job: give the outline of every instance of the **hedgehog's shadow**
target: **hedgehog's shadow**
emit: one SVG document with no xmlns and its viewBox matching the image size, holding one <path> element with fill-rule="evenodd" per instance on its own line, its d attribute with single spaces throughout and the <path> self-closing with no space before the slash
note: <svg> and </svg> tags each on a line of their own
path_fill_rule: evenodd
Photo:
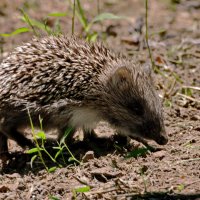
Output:
<svg viewBox="0 0 200 200">
<path fill-rule="evenodd" d="M 70 142 L 70 145 L 66 144 L 68 148 L 73 155 L 76 159 L 81 160 L 84 155 L 89 151 L 93 151 L 96 158 L 109 154 L 117 153 L 122 154 L 131 149 L 130 144 L 126 138 L 115 135 L 115 137 L 94 137 L 81 141 L 76 141 L 73 143 Z M 34 155 L 38 155 L 38 153 L 30 154 L 25 153 L 21 152 L 10 153 L 10 159 L 0 172 L 1 173 L 12 173 L 16 172 L 22 174 L 26 174 L 30 171 L 36 173 L 44 169 L 44 165 L 39 158 L 39 157 L 31 164 Z M 56 159 L 58 163 L 64 167 L 69 165 L 73 163 L 73 160 L 72 160 L 68 150 L 64 147 L 62 152 Z M 45 148 L 50 155 L 54 158 L 57 153 L 58 155 L 59 147 L 58 143 L 51 139 L 50 139 L 45 142 Z M 52 161 L 48 154 L 43 151 L 41 151 L 43 159 L 47 168 L 50 168 L 54 166 L 58 166 L 58 164 Z"/>
</svg>

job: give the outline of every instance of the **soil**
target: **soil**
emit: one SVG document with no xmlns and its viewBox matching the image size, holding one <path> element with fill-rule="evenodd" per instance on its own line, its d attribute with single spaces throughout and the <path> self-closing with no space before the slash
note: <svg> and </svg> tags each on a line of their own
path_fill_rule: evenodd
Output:
<svg viewBox="0 0 200 200">
<path fill-rule="evenodd" d="M 148 19 L 149 25 L 149 44 L 157 69 L 153 75 L 159 94 L 163 99 L 166 129 L 169 136 L 169 143 L 161 148 L 153 142 L 148 142 L 155 147 L 154 151 L 146 149 L 142 144 L 132 140 L 129 144 L 122 146 L 122 141 L 110 137 L 105 140 L 102 136 L 112 136 L 114 132 L 107 124 L 102 123 L 97 127 L 96 132 L 100 138 L 93 141 L 79 141 L 69 147 L 81 164 L 73 163 L 64 165 L 51 173 L 47 172 L 39 159 L 34 161 L 31 167 L 30 156 L 26 152 L 18 147 L 13 141 L 9 141 L 9 148 L 13 159 L 3 168 L 0 162 L 0 200 L 32 199 L 121 199 L 155 200 L 162 199 L 169 200 L 173 199 L 200 200 L 200 194 L 200 2 L 193 0 L 166 1 L 158 0 L 149 1 Z M 100 11 L 113 13 L 128 18 L 117 20 L 109 20 L 94 25 L 92 30 L 98 31 L 100 39 L 104 41 L 108 47 L 117 52 L 121 52 L 132 57 L 142 63 L 150 63 L 149 55 L 145 40 L 145 8 L 144 1 L 138 0 L 128 0 L 124 1 L 112 0 L 100 1 Z M 20 18 L 21 14 L 18 8 L 24 8 L 32 19 L 43 20 L 50 12 L 67 12 L 67 16 L 59 18 L 64 34 L 71 35 L 71 15 L 72 11 L 67 1 L 45 0 L 32 0 L 28 1 L 18 0 L 0 0 L 0 33 L 12 32 L 17 28 L 26 26 Z M 27 42 L 33 37 L 33 33 L 28 32 L 9 37 L 1 37 L 1 58 L 6 57 L 11 50 L 23 42 Z M 89 1 L 83 0 L 82 4 L 88 19 L 90 20 L 97 15 L 97 9 L 96 1 Z M 75 25 L 75 33 L 80 36 L 84 34 L 79 21 L 76 18 Z M 50 167 L 55 165 L 49 159 L 44 157 L 46 165 Z M 50 27 L 55 23 L 55 17 L 51 17 L 47 20 Z M 130 156 L 130 152 L 140 152 L 135 155 Z"/>
</svg>

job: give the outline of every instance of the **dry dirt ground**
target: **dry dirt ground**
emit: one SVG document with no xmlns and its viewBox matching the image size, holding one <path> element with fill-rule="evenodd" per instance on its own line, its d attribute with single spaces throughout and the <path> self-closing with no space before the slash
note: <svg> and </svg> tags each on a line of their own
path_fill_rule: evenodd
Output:
<svg viewBox="0 0 200 200">
<path fill-rule="evenodd" d="M 71 150 L 78 159 L 84 158 L 80 165 L 76 164 L 66 165 L 52 173 L 47 173 L 42 164 L 38 161 L 33 163 L 33 167 L 30 166 L 30 159 L 15 143 L 9 142 L 11 152 L 17 152 L 14 158 L 5 169 L 1 169 L 0 178 L 0 199 L 4 200 L 31 199 L 127 199 L 148 199 L 154 200 L 163 199 L 167 200 L 176 199 L 196 200 L 200 198 L 200 2 L 193 0 L 167 1 L 157 0 L 151 0 L 149 7 L 149 42 L 158 71 L 154 76 L 156 86 L 160 95 L 163 99 L 166 129 L 169 136 L 169 143 L 161 149 L 156 151 L 148 151 L 144 154 L 135 157 L 127 158 L 128 153 L 133 150 L 141 152 L 143 145 L 133 141 L 123 148 L 119 148 L 114 141 L 108 145 L 98 141 L 94 144 L 88 142 L 84 145 L 74 145 Z M 144 40 L 144 24 L 145 8 L 144 1 L 138 0 L 128 0 L 124 1 L 114 0 L 99 1 L 101 12 L 110 12 L 128 17 L 127 19 L 115 20 L 109 20 L 96 25 L 92 28 L 100 33 L 100 37 L 104 38 L 106 45 L 115 51 L 120 51 L 137 59 L 142 63 L 149 62 L 148 52 Z M 68 12 L 67 16 L 59 18 L 65 34 L 71 35 L 71 10 L 67 1 L 32 0 L 28 1 L 18 0 L 0 0 L 0 33 L 11 32 L 17 28 L 25 26 L 19 17 L 21 15 L 18 9 L 23 7 L 32 18 L 42 21 L 50 12 Z M 2 56 L 6 56 L 15 46 L 27 41 L 32 37 L 32 33 L 24 33 L 15 36 L 1 39 L 1 46 Z M 97 13 L 96 1 L 82 1 L 88 19 L 92 19 Z M 106 124 L 100 124 L 97 129 L 99 136 L 113 134 L 112 130 L 108 128 Z M 82 31 L 80 24 L 76 19 L 75 28 L 76 34 L 81 35 Z M 89 192 L 78 192 L 77 188 L 82 188 L 86 186 L 90 187 Z M 52 17 L 47 21 L 50 26 L 56 19 Z M 46 164 L 50 166 L 49 161 L 45 160 Z M 156 146 L 155 142 L 150 144 Z"/>
</svg>

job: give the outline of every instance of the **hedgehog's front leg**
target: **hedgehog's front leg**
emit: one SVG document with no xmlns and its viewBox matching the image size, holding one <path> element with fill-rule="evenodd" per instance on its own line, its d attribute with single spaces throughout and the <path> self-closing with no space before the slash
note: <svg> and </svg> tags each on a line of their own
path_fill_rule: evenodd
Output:
<svg viewBox="0 0 200 200">
<path fill-rule="evenodd" d="M 0 124 L 1 138 L 3 142 L 1 148 L 4 150 L 8 151 L 6 143 L 8 138 L 14 140 L 19 145 L 23 148 L 27 147 L 31 148 L 34 147 L 34 143 L 29 139 L 24 136 L 23 132 L 19 132 L 18 129 L 19 125 L 17 125 L 21 123 L 21 119 L 19 120 L 15 120 L 18 118 L 15 116 L 8 116 L 10 117 L 5 117 L 3 122 Z"/>
<path fill-rule="evenodd" d="M 7 141 L 8 139 L 6 135 L 4 135 L 1 131 L 0 134 L 0 158 L 2 161 L 3 168 L 5 166 L 8 159 L 9 159 L 8 146 Z"/>
<path fill-rule="evenodd" d="M 92 129 L 93 130 L 89 130 L 83 129 L 84 136 L 84 140 L 89 140 L 94 139 L 98 137 L 94 130 Z"/>
</svg>

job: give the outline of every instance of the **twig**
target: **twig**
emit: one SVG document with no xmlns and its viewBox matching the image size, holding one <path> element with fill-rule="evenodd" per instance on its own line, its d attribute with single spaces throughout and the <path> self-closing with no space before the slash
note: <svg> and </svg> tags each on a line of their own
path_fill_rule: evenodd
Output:
<svg viewBox="0 0 200 200">
<path fill-rule="evenodd" d="M 145 0 L 145 7 L 146 11 L 145 16 L 145 20 L 146 32 L 145 37 L 146 35 L 146 42 L 149 54 L 153 69 L 155 66 L 154 61 L 152 55 L 151 50 L 149 46 L 148 39 L 148 0 Z"/>
<path fill-rule="evenodd" d="M 190 89 L 199 90 L 200 92 L 200 87 L 194 86 L 187 86 L 185 85 L 180 88 L 186 88 Z"/>
<path fill-rule="evenodd" d="M 95 191 L 87 192 L 87 195 L 99 194 L 106 193 L 110 192 L 115 191 L 118 189 L 114 187 L 115 188 L 107 189 L 102 189 Z"/>
<path fill-rule="evenodd" d="M 127 187 L 128 189 L 131 188 L 122 181 L 123 180 L 118 179 L 114 181 L 116 182 L 115 183 L 117 187 L 118 187 L 120 191 L 126 192 Z"/>
<path fill-rule="evenodd" d="M 119 178 L 115 180 L 116 185 L 118 185 L 122 184 L 124 187 L 129 188 L 130 188 L 130 186 L 124 182 L 124 181 Z"/>
<path fill-rule="evenodd" d="M 174 87 L 175 87 L 176 83 L 176 79 L 171 80 L 173 81 L 170 86 L 169 90 L 167 92 L 166 90 L 165 96 L 167 97 L 172 96 Z"/>
<path fill-rule="evenodd" d="M 195 161 L 199 161 L 200 159 L 200 158 L 195 158 L 191 159 L 183 160 L 177 162 L 177 164 L 179 164 L 185 162 Z"/>
<path fill-rule="evenodd" d="M 200 182 L 200 180 L 196 180 L 198 181 L 194 181 L 191 183 L 189 183 L 183 186 L 188 187 L 189 186 Z"/>
<path fill-rule="evenodd" d="M 82 184 L 89 186 L 90 188 L 94 188 L 95 187 L 87 182 L 88 181 L 83 180 L 80 178 L 76 176 L 73 176 L 76 180 Z"/>
<path fill-rule="evenodd" d="M 119 199 L 117 198 L 126 197 L 124 198 L 128 197 L 132 197 L 138 195 L 136 196 L 140 197 L 138 194 L 138 192 L 132 193 L 134 192 L 130 193 L 122 194 L 115 195 L 112 197 Z M 136 198 L 135 197 L 135 199 L 136 199 Z"/>
<path fill-rule="evenodd" d="M 196 99 L 183 94 L 179 93 L 177 93 L 177 95 L 192 101 L 195 102 L 200 103 L 200 101 Z"/>
</svg>

